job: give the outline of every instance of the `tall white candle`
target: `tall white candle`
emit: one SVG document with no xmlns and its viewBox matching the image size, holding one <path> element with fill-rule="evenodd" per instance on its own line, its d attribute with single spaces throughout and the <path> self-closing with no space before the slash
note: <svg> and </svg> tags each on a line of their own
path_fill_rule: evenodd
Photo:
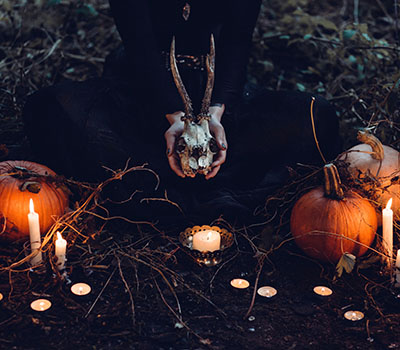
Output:
<svg viewBox="0 0 400 350">
<path fill-rule="evenodd" d="M 42 261 L 42 254 L 40 250 L 41 244 L 41 239 L 39 221 L 39 214 L 34 211 L 34 203 L 31 197 L 29 204 L 29 208 L 30 212 L 28 214 L 29 228 L 30 236 L 31 252 L 39 250 L 38 254 L 32 258 L 30 262 L 32 266 L 39 265 Z"/>
<path fill-rule="evenodd" d="M 382 211 L 382 224 L 383 240 L 382 242 L 385 253 L 389 256 L 388 262 L 389 266 L 391 266 L 391 260 L 393 257 L 393 211 L 391 210 L 392 198 L 390 198 L 388 202 L 386 207 Z"/>
<path fill-rule="evenodd" d="M 193 249 L 196 250 L 204 252 L 205 251 L 212 252 L 220 249 L 220 244 L 221 240 L 220 233 L 216 231 L 208 230 L 204 231 L 201 231 L 194 234 L 193 239 Z"/>
<path fill-rule="evenodd" d="M 57 239 L 55 243 L 55 254 L 57 258 L 57 262 L 56 263 L 58 270 L 61 270 L 65 268 L 66 255 L 66 251 L 67 241 L 61 236 L 60 232 L 57 231 Z"/>
</svg>

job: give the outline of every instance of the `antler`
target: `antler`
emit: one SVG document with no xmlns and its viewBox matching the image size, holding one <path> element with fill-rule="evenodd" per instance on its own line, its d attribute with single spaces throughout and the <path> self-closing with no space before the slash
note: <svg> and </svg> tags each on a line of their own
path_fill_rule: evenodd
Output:
<svg viewBox="0 0 400 350">
<path fill-rule="evenodd" d="M 192 102 L 185 88 L 177 67 L 175 55 L 175 38 L 174 36 L 171 43 L 170 54 L 170 64 L 175 84 L 181 97 L 184 104 L 185 114 L 184 118 L 185 117 L 193 118 L 193 111 Z"/>
<path fill-rule="evenodd" d="M 206 56 L 207 78 L 207 83 L 204 96 L 202 102 L 201 111 L 199 117 L 209 117 L 209 109 L 211 101 L 211 97 L 214 84 L 215 57 L 215 48 L 214 37 L 211 33 L 210 44 L 210 53 Z"/>
</svg>

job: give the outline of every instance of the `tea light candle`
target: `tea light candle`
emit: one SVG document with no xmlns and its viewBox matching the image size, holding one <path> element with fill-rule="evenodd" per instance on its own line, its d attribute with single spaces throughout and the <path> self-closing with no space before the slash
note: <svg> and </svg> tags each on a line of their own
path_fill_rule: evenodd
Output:
<svg viewBox="0 0 400 350">
<path fill-rule="evenodd" d="M 77 283 L 71 286 L 71 292 L 76 295 L 81 296 L 83 296 L 88 294 L 91 292 L 91 288 L 88 284 L 84 283 Z"/>
<path fill-rule="evenodd" d="M 364 314 L 360 311 L 356 311 L 350 310 L 352 311 L 347 311 L 344 315 L 344 316 L 347 320 L 354 321 L 358 321 L 364 318 Z"/>
<path fill-rule="evenodd" d="M 3 295 L 4 294 L 0 293 L 0 302 L 3 298 Z"/>
<path fill-rule="evenodd" d="M 321 296 L 330 296 L 333 292 L 330 288 L 323 286 L 317 286 L 313 288 L 314 293 L 315 293 Z"/>
<path fill-rule="evenodd" d="M 67 241 L 61 236 L 60 232 L 57 231 L 57 237 L 58 237 L 55 243 L 55 254 L 57 258 L 57 266 L 58 270 L 61 270 L 65 268 L 66 255 L 66 251 Z"/>
<path fill-rule="evenodd" d="M 30 305 L 33 310 L 38 311 L 45 311 L 50 308 L 52 304 L 51 303 L 49 300 L 45 299 L 37 299 L 32 302 L 31 305 Z"/>
<path fill-rule="evenodd" d="M 231 286 L 237 289 L 244 289 L 248 288 L 250 284 L 247 280 L 243 279 L 234 279 L 230 281 Z"/>
<path fill-rule="evenodd" d="M 264 287 L 260 287 L 257 291 L 257 294 L 262 297 L 269 298 L 270 298 L 276 295 L 277 294 L 277 290 L 274 288 L 270 286 L 262 286 Z"/>
<path fill-rule="evenodd" d="M 391 261 L 393 254 L 393 211 L 391 210 L 392 198 L 390 198 L 388 202 L 386 207 L 382 211 L 382 226 L 383 240 L 382 242 L 384 250 L 387 254 L 389 258 L 388 260 L 389 266 L 391 265 Z"/>
<path fill-rule="evenodd" d="M 194 250 L 197 250 L 202 252 L 206 251 L 208 252 L 212 252 L 220 249 L 221 237 L 219 232 L 214 231 L 210 230 L 205 230 L 207 231 L 200 231 L 193 235 L 193 244 L 192 246 Z"/>
<path fill-rule="evenodd" d="M 32 258 L 30 262 L 32 266 L 39 265 L 42 261 L 42 254 L 40 250 L 41 244 L 41 240 L 39 220 L 39 215 L 34 210 L 34 203 L 31 197 L 29 204 L 29 208 L 30 212 L 28 214 L 29 228 L 31 248 L 31 252 L 39 250 L 38 254 Z"/>
</svg>

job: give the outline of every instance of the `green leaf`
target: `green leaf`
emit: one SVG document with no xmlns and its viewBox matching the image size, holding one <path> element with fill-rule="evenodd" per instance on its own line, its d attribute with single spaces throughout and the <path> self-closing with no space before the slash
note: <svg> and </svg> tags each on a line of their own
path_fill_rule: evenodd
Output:
<svg viewBox="0 0 400 350">
<path fill-rule="evenodd" d="M 356 30 L 348 29 L 347 29 L 343 31 L 343 38 L 345 39 L 349 39 L 353 37 L 356 33 Z"/>
<path fill-rule="evenodd" d="M 307 89 L 306 88 L 303 84 L 300 83 L 296 83 L 296 86 L 298 90 L 303 92 Z"/>
<path fill-rule="evenodd" d="M 340 259 L 336 267 L 337 276 L 340 277 L 342 276 L 344 270 L 348 273 L 350 273 L 353 269 L 355 265 L 356 259 L 356 258 L 353 254 L 349 253 L 344 253 Z"/>
</svg>

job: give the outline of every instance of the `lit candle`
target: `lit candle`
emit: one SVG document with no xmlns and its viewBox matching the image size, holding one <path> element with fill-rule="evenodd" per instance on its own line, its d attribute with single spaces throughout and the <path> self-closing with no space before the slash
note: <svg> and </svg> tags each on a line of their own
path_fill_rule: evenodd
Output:
<svg viewBox="0 0 400 350">
<path fill-rule="evenodd" d="M 57 258 L 57 266 L 58 270 L 61 270 L 65 268 L 66 254 L 66 250 L 67 242 L 66 240 L 62 238 L 61 234 L 57 230 L 57 239 L 55 243 L 55 254 Z"/>
<path fill-rule="evenodd" d="M 201 231 L 194 234 L 193 239 L 193 249 L 196 250 L 204 252 L 204 251 L 211 252 L 215 251 L 220 249 L 221 237 L 219 232 L 214 231 L 210 230 L 205 230 L 207 231 Z"/>
<path fill-rule="evenodd" d="M 260 287 L 257 291 L 257 294 L 261 296 L 261 297 L 270 298 L 276 295 L 277 294 L 277 290 L 275 288 L 268 286 L 262 286 L 264 287 Z"/>
<path fill-rule="evenodd" d="M 71 292 L 76 295 L 81 296 L 83 296 L 88 294 L 91 292 L 91 288 L 88 284 L 84 283 L 77 283 L 71 286 Z"/>
<path fill-rule="evenodd" d="M 52 305 L 50 301 L 46 299 L 38 299 L 34 301 L 30 305 L 32 309 L 36 311 L 44 311 L 50 308 L 51 306 Z"/>
<path fill-rule="evenodd" d="M 3 295 L 4 294 L 0 293 L 0 302 L 3 298 Z"/>
<path fill-rule="evenodd" d="M 234 279 L 230 281 L 231 286 L 237 289 L 244 289 L 248 288 L 250 284 L 249 283 L 247 280 L 243 279 Z"/>
<path fill-rule="evenodd" d="M 31 252 L 35 252 L 35 251 L 39 250 L 38 254 L 32 258 L 30 262 L 32 266 L 39 265 L 42 261 L 42 254 L 40 250 L 41 245 L 41 241 L 39 221 L 39 215 L 34 210 L 34 205 L 31 197 L 29 204 L 29 208 L 30 212 L 28 213 L 29 229 L 30 234 Z"/>
<path fill-rule="evenodd" d="M 323 286 L 317 286 L 313 288 L 314 293 L 315 293 L 321 296 L 329 296 L 333 293 L 331 289 L 327 287 Z"/>
<path fill-rule="evenodd" d="M 398 249 L 397 254 L 395 266 L 396 266 L 396 282 L 400 284 L 400 249 Z"/>
<path fill-rule="evenodd" d="M 364 314 L 360 311 L 347 311 L 344 315 L 344 316 L 347 320 L 354 321 L 358 321 L 364 318 Z"/>
<path fill-rule="evenodd" d="M 384 251 L 388 256 L 388 263 L 390 267 L 391 265 L 391 261 L 393 253 L 393 211 L 391 210 L 392 198 L 390 198 L 388 202 L 386 207 L 382 211 L 382 226 L 383 238 L 382 242 L 384 250 Z"/>
</svg>

